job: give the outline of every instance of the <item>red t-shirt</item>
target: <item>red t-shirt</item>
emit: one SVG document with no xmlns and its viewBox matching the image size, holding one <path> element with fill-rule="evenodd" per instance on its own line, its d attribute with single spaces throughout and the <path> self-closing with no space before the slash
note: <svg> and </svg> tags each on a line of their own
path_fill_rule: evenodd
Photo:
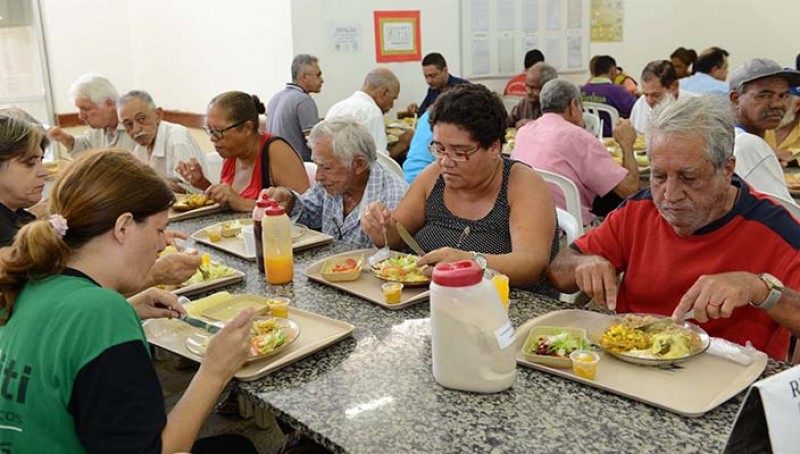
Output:
<svg viewBox="0 0 800 454">
<path fill-rule="evenodd" d="M 741 187 L 741 195 L 730 213 L 687 237 L 680 237 L 659 213 L 648 189 L 633 196 L 620 208 L 612 212 L 601 225 L 575 241 L 574 246 L 583 253 L 601 255 L 610 261 L 619 272 L 625 272 L 618 294 L 617 311 L 651 313 L 670 315 L 686 291 L 703 275 L 735 271 L 773 274 L 794 290 L 800 288 L 800 225 L 782 206 L 754 191 L 738 177 L 734 177 L 734 185 Z M 744 345 L 748 340 L 758 349 L 779 360 L 785 360 L 789 343 L 789 333 L 769 317 L 765 311 L 749 306 L 736 308 L 731 318 L 711 320 L 701 326 L 712 336 L 719 337 Z"/>
<path fill-rule="evenodd" d="M 260 151 L 257 156 L 254 164 L 250 182 L 239 194 L 246 199 L 256 200 L 262 188 L 262 184 L 261 165 L 264 145 L 271 135 L 266 133 L 262 135 L 260 145 Z M 220 179 L 221 183 L 232 184 L 235 173 L 235 158 L 229 158 L 224 160 Z"/>
<path fill-rule="evenodd" d="M 510 79 L 507 84 L 504 91 L 504 95 L 508 95 L 519 96 L 525 97 L 527 95 L 526 90 L 525 84 L 526 74 L 526 70 Z"/>
</svg>

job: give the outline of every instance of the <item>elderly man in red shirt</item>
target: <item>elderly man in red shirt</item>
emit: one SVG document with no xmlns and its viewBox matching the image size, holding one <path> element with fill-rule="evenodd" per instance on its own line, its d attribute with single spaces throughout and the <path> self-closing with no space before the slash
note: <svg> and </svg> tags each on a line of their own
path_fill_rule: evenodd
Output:
<svg viewBox="0 0 800 454">
<path fill-rule="evenodd" d="M 754 347 L 779 360 L 786 360 L 789 343 L 789 331 L 800 333 L 800 293 L 792 289 L 800 288 L 800 224 L 779 204 L 757 192 L 734 173 L 734 118 L 727 103 L 715 96 L 701 96 L 664 103 L 655 109 L 650 121 L 649 146 L 651 169 L 651 187 L 629 198 L 624 205 L 610 214 L 602 224 L 575 241 L 569 248 L 560 252 L 548 270 L 548 278 L 562 293 L 582 290 L 613 311 L 665 314 L 679 320 L 689 309 L 694 310 L 694 318 L 710 335 L 741 344 L 751 342 Z M 617 274 L 625 272 L 622 282 L 617 284 Z"/>
</svg>

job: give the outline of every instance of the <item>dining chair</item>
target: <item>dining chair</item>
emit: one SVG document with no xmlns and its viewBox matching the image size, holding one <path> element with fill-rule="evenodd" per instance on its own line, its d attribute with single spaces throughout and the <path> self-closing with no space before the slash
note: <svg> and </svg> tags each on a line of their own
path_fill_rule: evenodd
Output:
<svg viewBox="0 0 800 454">
<path fill-rule="evenodd" d="M 205 158 L 207 166 L 207 173 L 206 178 L 213 184 L 219 183 L 220 179 L 223 162 L 222 158 L 216 151 L 212 151 L 205 154 Z"/>
<path fill-rule="evenodd" d="M 562 190 L 565 197 L 566 211 L 574 217 L 578 226 L 576 236 L 581 236 L 584 232 L 584 221 L 582 215 L 582 205 L 577 187 L 573 181 L 566 177 L 555 173 L 539 169 L 535 169 L 538 174 L 547 182 L 555 185 Z"/>
<path fill-rule="evenodd" d="M 503 104 L 506 109 L 507 113 L 511 113 L 512 109 L 525 97 L 520 96 L 510 95 L 505 95 L 501 97 Z"/>
<path fill-rule="evenodd" d="M 596 115 L 603 121 L 607 118 L 610 122 L 611 131 L 613 132 L 616 124 L 620 117 L 618 110 L 612 106 L 607 104 L 591 102 L 583 102 L 583 111 Z"/>
<path fill-rule="evenodd" d="M 589 132 L 600 140 L 604 139 L 603 138 L 603 122 L 599 116 L 586 111 L 584 111 L 583 114 L 584 125 L 584 129 Z"/>
<path fill-rule="evenodd" d="M 556 207 L 557 220 L 558 226 L 565 234 L 567 241 L 567 246 L 582 234 L 583 227 L 573 215 L 566 211 Z M 575 304 L 577 301 L 581 292 L 579 291 L 571 294 L 563 293 L 559 293 L 559 300 L 566 303 Z"/>
<path fill-rule="evenodd" d="M 381 163 L 385 168 L 393 172 L 399 176 L 403 179 L 405 178 L 402 168 L 397 161 L 387 154 L 377 151 L 377 161 Z"/>
<path fill-rule="evenodd" d="M 309 180 L 309 184 L 312 186 L 315 184 L 316 180 L 316 175 L 317 167 L 316 163 L 312 162 L 304 162 L 304 166 Z"/>
</svg>

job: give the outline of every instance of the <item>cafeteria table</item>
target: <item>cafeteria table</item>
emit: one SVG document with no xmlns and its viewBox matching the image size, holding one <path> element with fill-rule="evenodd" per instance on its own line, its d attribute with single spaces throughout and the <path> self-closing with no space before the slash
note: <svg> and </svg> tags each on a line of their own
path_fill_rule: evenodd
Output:
<svg viewBox="0 0 800 454">
<path fill-rule="evenodd" d="M 295 254 L 294 283 L 282 286 L 268 286 L 254 264 L 201 245 L 192 245 L 246 274 L 244 282 L 225 288 L 228 292 L 283 295 L 291 297 L 293 306 L 354 324 L 353 336 L 254 382 L 237 382 L 243 414 L 255 416 L 257 423 L 272 416 L 333 452 L 367 453 L 448 452 L 518 453 L 523 452 L 581 452 L 694 453 L 721 452 L 744 396 L 744 392 L 699 418 L 692 419 L 529 368 L 518 367 L 515 385 L 505 392 L 487 395 L 449 390 L 437 385 L 432 374 L 429 306 L 427 301 L 393 312 L 304 277 L 304 267 L 327 256 L 352 249 L 347 244 L 335 243 Z M 517 328 L 527 320 L 549 312 L 565 308 L 565 304 L 524 290 L 512 289 L 509 317 Z M 172 223 L 172 228 L 190 233 L 211 223 L 243 216 L 217 215 Z M 769 360 L 764 376 L 789 368 L 785 363 Z"/>
</svg>

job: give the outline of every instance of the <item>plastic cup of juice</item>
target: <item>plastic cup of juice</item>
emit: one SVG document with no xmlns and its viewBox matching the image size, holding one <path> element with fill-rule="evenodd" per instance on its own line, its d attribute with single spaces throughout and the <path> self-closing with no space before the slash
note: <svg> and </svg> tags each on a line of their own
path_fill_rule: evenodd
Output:
<svg viewBox="0 0 800 454">
<path fill-rule="evenodd" d="M 508 311 L 509 307 L 509 295 L 510 291 L 509 284 L 509 279 L 507 275 L 496 273 L 491 279 L 491 281 L 495 286 L 506 311 Z"/>
<path fill-rule="evenodd" d="M 400 303 L 403 287 L 404 287 L 402 283 L 392 282 L 387 282 L 382 285 L 382 289 L 384 296 L 386 304 L 396 304 Z"/>
<path fill-rule="evenodd" d="M 205 231 L 208 237 L 211 242 L 219 242 L 222 237 L 222 225 L 215 225 L 206 228 Z"/>
<path fill-rule="evenodd" d="M 288 318 L 289 314 L 289 307 L 290 299 L 285 297 L 270 297 L 267 303 L 268 303 L 270 310 L 272 316 L 280 318 Z"/>
<path fill-rule="evenodd" d="M 600 357 L 598 353 L 590 351 L 586 351 L 576 350 L 570 354 L 570 359 L 572 360 L 573 372 L 578 376 L 585 379 L 594 380 L 597 370 L 598 364 Z"/>
</svg>

